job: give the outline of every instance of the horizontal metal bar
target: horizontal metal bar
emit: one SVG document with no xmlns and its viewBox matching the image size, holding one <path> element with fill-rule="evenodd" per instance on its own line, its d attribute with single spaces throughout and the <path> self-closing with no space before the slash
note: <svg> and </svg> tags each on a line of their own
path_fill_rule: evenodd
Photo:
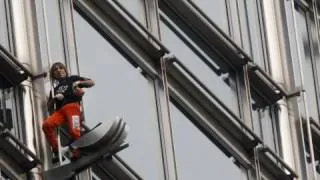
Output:
<svg viewBox="0 0 320 180">
<path fill-rule="evenodd" d="M 268 74 L 257 65 L 253 63 L 250 64 L 249 62 L 250 65 L 254 72 L 255 71 L 259 71 L 259 73 L 260 73 L 274 86 L 276 86 L 274 87 L 278 89 L 276 90 L 279 90 L 282 95 L 287 97 L 288 95 L 288 93 L 273 80 Z"/>
<path fill-rule="evenodd" d="M 124 160 L 120 158 L 120 155 L 119 157 L 116 153 L 113 157 L 118 161 L 120 161 L 118 162 L 126 168 L 126 170 L 127 170 L 134 176 L 138 178 L 138 179 L 142 179 L 140 175 L 131 168 Z"/>
<path fill-rule="evenodd" d="M 41 164 L 40 158 L 39 160 L 38 157 L 35 156 L 34 153 L 29 150 L 25 145 L 21 143 L 19 139 L 18 139 L 13 135 L 12 135 L 8 129 L 4 129 L 6 130 L 3 130 L 0 134 L 1 137 L 6 138 L 4 137 L 9 137 L 11 139 L 25 151 L 28 155 L 32 157 L 35 161 L 36 162 L 40 164 Z"/>
<path fill-rule="evenodd" d="M 7 49 L 0 44 L 0 51 L 4 53 L 4 54 L 9 58 L 5 60 L 13 62 L 16 66 L 17 66 L 23 70 L 29 77 L 33 78 L 34 76 L 31 72 L 22 65 L 11 53 L 7 51 Z"/>
<path fill-rule="evenodd" d="M 164 24 L 166 24 L 173 33 L 177 35 L 177 37 L 183 41 L 200 59 L 213 71 L 217 74 L 219 75 L 221 74 L 221 70 L 213 66 L 207 58 L 202 55 L 202 53 L 197 50 L 193 44 L 183 35 L 179 32 L 178 31 L 167 18 L 165 18 L 163 13 L 161 11 L 160 14 L 160 18 Z"/>
<path fill-rule="evenodd" d="M 145 33 L 166 53 L 170 53 L 168 49 L 152 34 L 134 17 L 120 2 L 116 0 L 112 0 L 119 8 L 120 9 L 136 24 L 140 29 L 141 27 L 141 30 Z"/>
<path fill-rule="evenodd" d="M 290 168 L 282 158 L 281 158 L 270 149 L 269 147 L 265 146 L 257 149 L 262 152 L 266 152 L 273 156 L 278 162 L 280 162 L 283 167 L 291 173 L 291 175 L 297 178 L 298 176 L 291 167 Z"/>
<path fill-rule="evenodd" d="M 211 25 L 225 38 L 228 42 L 229 43 L 247 59 L 251 61 L 253 61 L 249 55 L 233 41 L 225 32 L 204 13 L 192 0 L 187 0 L 190 5 L 199 12 L 199 14 L 205 18 L 208 22 Z"/>
<path fill-rule="evenodd" d="M 206 93 L 208 93 L 213 99 L 218 102 L 218 104 L 222 106 L 224 110 L 226 110 L 236 121 L 239 125 L 243 128 L 256 140 L 260 143 L 262 142 L 258 136 L 253 132 L 252 132 L 250 128 L 248 127 L 225 105 L 208 89 L 206 85 L 205 85 L 182 63 L 176 58 L 172 61 L 175 62 L 192 78 Z"/>
</svg>

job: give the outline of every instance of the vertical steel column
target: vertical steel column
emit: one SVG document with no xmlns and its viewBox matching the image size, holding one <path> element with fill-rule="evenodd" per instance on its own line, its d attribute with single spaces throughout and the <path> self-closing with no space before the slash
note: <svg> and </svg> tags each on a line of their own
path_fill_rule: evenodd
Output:
<svg viewBox="0 0 320 180">
<path fill-rule="evenodd" d="M 64 50 L 66 59 L 67 66 L 72 74 L 78 74 L 79 70 L 78 71 L 77 57 L 75 35 L 73 16 L 73 4 L 72 0 L 59 0 L 59 4 L 61 20 L 61 24 L 63 39 L 65 49 Z"/>
<path fill-rule="evenodd" d="M 15 0 L 11 2 L 13 25 L 13 34 L 15 42 L 15 50 L 17 59 L 28 69 L 32 72 L 36 72 L 37 67 L 35 62 L 37 61 L 37 53 L 35 40 L 37 36 L 36 32 L 37 32 L 34 28 L 34 20 L 32 16 L 31 8 L 31 4 L 25 1 L 21 0 Z M 26 127 L 23 127 L 25 130 L 23 135 L 26 140 L 25 144 L 31 151 L 37 155 L 39 155 L 39 151 L 40 147 L 39 143 L 40 129 L 39 125 L 38 120 L 34 115 L 34 101 L 33 86 L 32 81 L 29 79 L 22 83 L 23 89 L 22 101 L 24 118 Z M 41 179 L 39 174 L 42 169 L 34 168 L 29 175 L 34 179 Z"/>
<path fill-rule="evenodd" d="M 178 178 L 176 164 L 175 160 L 174 147 L 172 133 L 172 129 L 170 111 L 169 89 L 167 79 L 166 69 L 168 61 L 170 61 L 170 57 L 166 56 L 161 59 L 161 70 L 162 82 L 156 81 L 156 87 L 157 97 L 158 111 L 160 122 L 161 143 L 162 147 L 162 151 L 164 167 L 164 176 L 166 180 L 177 180 Z M 149 31 L 161 40 L 160 21 L 159 13 L 158 0 L 153 0 L 151 1 L 145 0 L 147 11 L 146 9 L 148 22 L 149 28 L 148 26 Z"/>
<path fill-rule="evenodd" d="M 315 166 L 314 152 L 313 148 L 313 144 L 309 142 L 313 142 L 312 139 L 310 123 L 309 114 L 308 104 L 306 100 L 307 100 L 307 94 L 304 92 L 302 93 L 303 103 L 305 107 L 306 120 L 307 126 L 307 136 L 309 143 L 310 154 L 312 169 L 312 180 L 316 180 L 317 178 Z M 297 30 L 298 28 L 296 17 L 294 11 L 294 1 L 291 1 L 291 8 L 293 9 L 292 13 L 293 21 L 294 21 L 295 35 L 296 40 L 300 38 L 299 37 Z M 304 80 L 303 82 L 304 77 L 302 71 L 302 59 L 301 54 L 298 50 L 298 58 L 300 71 L 301 81 L 301 85 L 304 90 Z M 297 41 L 296 42 L 295 46 L 296 44 L 297 49 L 299 49 L 299 45 Z M 308 175 L 309 177 L 309 174 Z"/>
<path fill-rule="evenodd" d="M 266 28 L 267 45 L 269 58 L 270 72 L 272 77 L 276 82 L 278 84 L 284 87 L 286 86 L 284 79 L 283 64 L 286 59 L 284 43 L 282 37 L 284 34 L 282 31 L 280 23 L 282 23 L 281 18 L 279 7 L 279 4 L 273 0 L 269 0 L 267 1 L 263 1 L 263 9 Z M 293 147 L 291 135 L 290 121 L 289 120 L 287 103 L 285 99 L 282 99 L 277 102 L 277 104 L 279 107 L 278 116 L 280 132 L 281 147 L 284 161 L 291 167 L 295 170 Z"/>
</svg>

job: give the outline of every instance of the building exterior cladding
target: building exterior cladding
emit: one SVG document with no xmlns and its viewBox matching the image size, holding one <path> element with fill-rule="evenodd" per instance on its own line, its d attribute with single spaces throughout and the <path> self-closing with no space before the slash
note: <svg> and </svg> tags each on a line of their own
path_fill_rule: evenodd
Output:
<svg viewBox="0 0 320 180">
<path fill-rule="evenodd" d="M 111 158 L 101 161 L 78 175 L 77 179 L 110 180 L 116 179 L 181 180 L 207 179 L 248 180 L 313 180 L 320 179 L 320 40 L 320 12 L 320 1 L 316 0 L 42 0 L 1 0 L 0 5 L 0 126 L 0 179 L 19 180 L 42 179 L 43 172 L 52 168 L 50 150 L 41 128 L 43 120 L 47 117 L 46 102 L 51 86 L 50 78 L 40 75 L 49 71 L 50 65 L 58 61 L 65 63 L 70 73 L 92 78 L 97 85 L 85 92 L 83 105 L 85 124 L 92 128 L 99 122 L 109 121 L 121 115 L 130 127 L 128 138 L 129 147 L 119 152 Z"/>
</svg>

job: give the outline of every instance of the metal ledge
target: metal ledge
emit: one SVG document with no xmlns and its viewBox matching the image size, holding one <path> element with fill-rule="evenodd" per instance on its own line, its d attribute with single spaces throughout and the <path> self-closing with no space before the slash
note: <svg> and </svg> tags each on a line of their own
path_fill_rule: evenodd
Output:
<svg viewBox="0 0 320 180">
<path fill-rule="evenodd" d="M 258 156 L 260 164 L 263 166 L 272 174 L 278 179 L 285 180 L 293 180 L 293 179 L 298 177 L 298 175 L 277 155 L 271 150 L 267 147 L 261 147 L 257 149 L 258 151 Z"/>
<path fill-rule="evenodd" d="M 118 179 L 135 180 L 142 179 L 142 177 L 140 176 L 134 171 L 122 160 L 115 154 L 111 159 L 105 159 L 98 163 L 92 166 L 92 171 L 96 174 L 101 178 L 103 179 L 105 177 L 113 177 L 110 179 Z"/>
<path fill-rule="evenodd" d="M 151 58 L 158 61 L 168 50 L 150 33 L 123 7 L 122 7 L 120 3 L 107 1 L 103 0 L 93 0 L 89 1 L 81 0 L 74 0 L 75 9 L 83 16 L 87 19 L 90 24 L 94 27 L 104 36 L 113 36 L 111 30 L 106 27 L 106 23 L 114 27 L 117 31 L 121 31 L 133 41 L 137 47 L 138 47 L 148 54 Z M 153 42 L 151 44 L 150 38 Z M 127 17 L 124 16 L 125 13 Z"/>
<path fill-rule="evenodd" d="M 103 148 L 92 154 L 82 157 L 76 161 L 51 169 L 45 172 L 44 173 L 44 179 L 49 180 L 57 180 L 55 179 L 64 180 L 70 179 L 72 178 L 79 173 L 84 170 L 92 166 L 92 164 L 102 161 L 105 159 L 112 159 L 112 155 L 128 147 L 128 144 L 123 144 L 122 146 L 116 147 Z"/>
<path fill-rule="evenodd" d="M 92 171 L 98 175 L 99 177 L 103 179 L 103 178 L 108 179 L 108 178 L 115 179 L 126 179 L 130 180 L 130 179 L 134 180 L 138 179 L 142 179 L 138 174 L 137 172 L 136 172 L 125 162 L 114 152 L 113 154 L 107 157 L 102 159 L 98 162 L 92 165 Z M 66 129 L 60 128 L 60 132 L 62 132 L 62 142 L 63 140 L 65 146 L 69 145 L 70 143 L 70 137 L 68 134 Z M 84 124 L 81 124 L 83 129 L 83 133 L 85 134 L 89 132 L 96 127 L 90 128 Z M 118 150 L 122 150 L 122 148 L 127 148 L 128 144 L 125 144 L 118 149 Z M 95 126 L 99 126 L 99 123 L 98 125 Z"/>
<path fill-rule="evenodd" d="M 194 4 L 190 3 L 180 0 L 159 0 L 159 6 L 162 11 L 169 16 L 172 21 L 182 29 L 195 42 L 204 42 L 207 47 L 211 48 L 211 51 L 217 52 L 221 54 L 225 57 L 227 61 L 237 67 L 243 66 L 245 64 L 249 61 L 251 61 L 248 55 L 239 47 L 214 23 L 198 8 Z"/>
<path fill-rule="evenodd" d="M 14 136 L 12 135 L 8 129 L 5 129 L 0 132 L 0 145 L 1 143 L 0 149 L 4 152 L 20 167 L 25 171 L 23 172 L 27 172 L 42 162 L 23 144 Z"/>
<path fill-rule="evenodd" d="M 222 127 L 231 134 L 231 136 L 239 141 L 248 152 L 252 152 L 253 148 L 261 142 L 260 138 L 258 137 L 235 115 L 213 94 L 208 90 L 205 85 L 200 82 L 193 74 L 175 60 L 174 62 L 169 63 L 167 68 L 168 80 L 174 84 L 178 84 L 191 96 L 196 99 L 198 104 L 199 104 L 217 120 Z"/>
<path fill-rule="evenodd" d="M 267 104 L 265 105 L 270 105 L 275 103 L 283 97 L 288 96 L 284 89 L 282 88 L 278 85 L 258 66 L 252 63 L 249 63 L 248 70 L 249 79 L 251 87 L 255 89 L 260 93 L 258 94 L 264 98 Z"/>
<path fill-rule="evenodd" d="M 261 92 L 261 96 L 265 98 L 269 105 L 273 104 L 284 96 L 288 96 L 288 93 L 264 72 L 261 68 L 254 64 L 251 58 L 239 47 L 213 22 L 191 1 L 177 0 L 174 1 L 170 0 L 159 0 L 159 8 L 178 26 L 196 43 L 208 54 L 215 52 L 221 55 L 225 61 L 237 67 L 241 67 L 249 62 L 249 74 L 251 85 L 254 88 L 259 92 Z M 211 47 L 211 52 L 207 49 Z"/>
<path fill-rule="evenodd" d="M 32 74 L 21 65 L 4 47 L 0 45 L 0 88 L 2 89 L 9 88 L 15 86 L 16 86 L 29 77 L 27 76 L 32 76 Z"/>
</svg>

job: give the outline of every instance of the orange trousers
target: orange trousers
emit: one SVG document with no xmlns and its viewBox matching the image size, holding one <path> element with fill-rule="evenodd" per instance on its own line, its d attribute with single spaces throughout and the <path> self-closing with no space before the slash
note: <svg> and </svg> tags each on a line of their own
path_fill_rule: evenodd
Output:
<svg viewBox="0 0 320 180">
<path fill-rule="evenodd" d="M 58 151 L 58 143 L 57 139 L 56 128 L 64 124 L 67 124 L 69 134 L 73 140 L 76 140 L 80 138 L 81 134 L 81 122 L 80 115 L 81 115 L 79 103 L 69 103 L 71 104 L 67 104 L 54 113 L 45 120 L 42 126 L 42 128 L 50 144 L 53 151 L 56 152 Z"/>
</svg>

